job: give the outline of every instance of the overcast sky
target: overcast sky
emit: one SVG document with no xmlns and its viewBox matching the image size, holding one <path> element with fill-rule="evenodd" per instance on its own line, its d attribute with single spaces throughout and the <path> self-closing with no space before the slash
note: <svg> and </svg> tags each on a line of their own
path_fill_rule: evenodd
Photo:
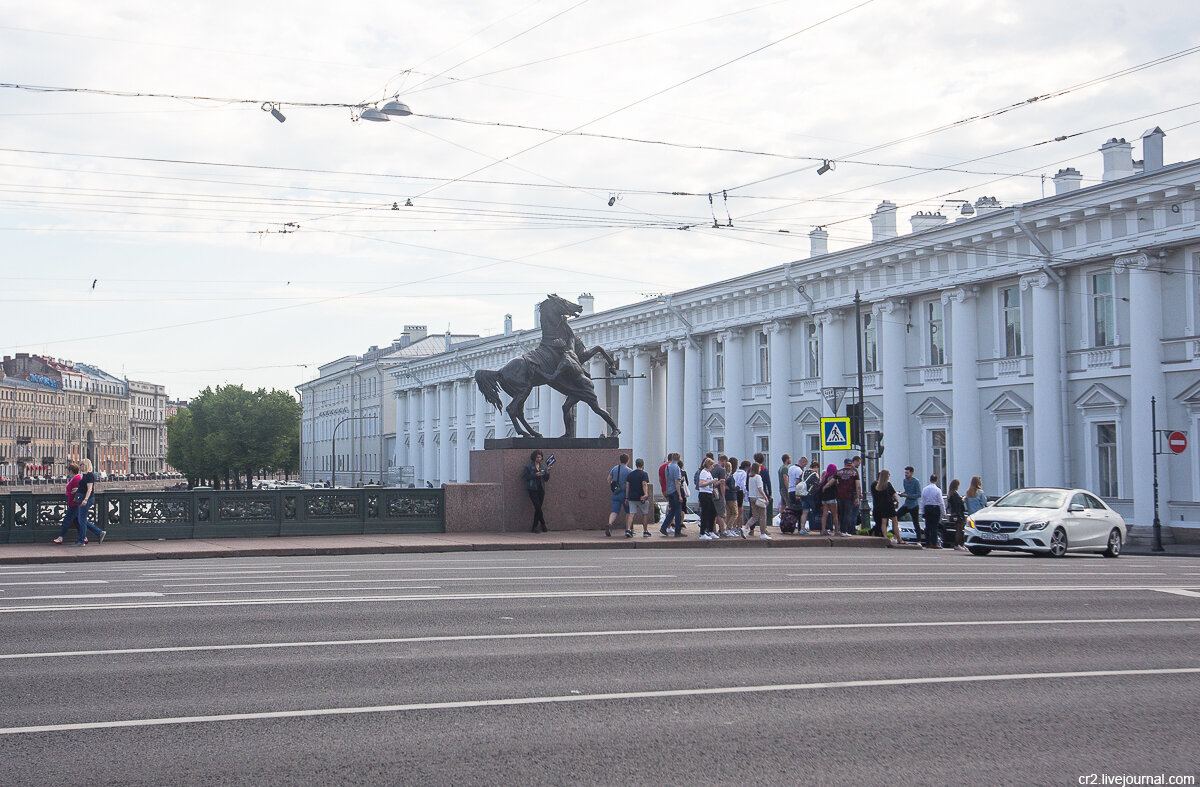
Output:
<svg viewBox="0 0 1200 787">
<path fill-rule="evenodd" d="M 1134 140 L 1156 124 L 1166 130 L 1167 163 L 1200 157 L 1200 52 L 1108 80 L 1104 77 L 1198 46 L 1194 0 L 1007 2 L 888 0 L 681 1 L 577 0 L 397 2 L 16 2 L 0 0 L 0 83 L 215 98 L 221 101 L 0 89 L 0 348 L 91 362 L 117 375 L 163 383 L 175 398 L 226 382 L 288 389 L 317 375 L 317 365 L 396 339 L 406 323 L 427 324 L 431 333 L 496 333 L 510 312 L 517 328 L 531 327 L 533 306 L 546 292 L 595 294 L 598 311 L 805 257 L 811 228 L 827 224 L 833 250 L 869 241 L 868 216 L 883 198 L 898 202 L 901 233 L 913 212 L 990 194 L 1007 205 L 1054 193 L 1048 178 L 1065 165 L 1082 170 L 1085 186 L 1100 180 L 1099 146 L 1113 135 Z M 354 121 L 360 110 L 297 104 L 368 105 L 398 94 L 415 114 L 385 123 Z M 1076 85 L 1077 89 L 936 133 L 922 133 Z M 835 170 L 818 177 L 820 159 L 837 161 Z M 277 103 L 282 125 L 259 105 Z"/>
</svg>

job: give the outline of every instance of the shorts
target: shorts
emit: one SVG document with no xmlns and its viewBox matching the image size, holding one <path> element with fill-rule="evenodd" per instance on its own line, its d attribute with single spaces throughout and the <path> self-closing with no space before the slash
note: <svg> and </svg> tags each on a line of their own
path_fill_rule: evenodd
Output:
<svg viewBox="0 0 1200 787">
<path fill-rule="evenodd" d="M 739 516 L 740 508 L 736 500 L 725 500 L 724 518 L 727 520 L 736 520 Z"/>
<path fill-rule="evenodd" d="M 648 499 L 644 501 L 628 501 L 628 513 L 646 515 L 650 513 L 650 504 Z"/>
<path fill-rule="evenodd" d="M 611 495 L 611 514 L 622 514 L 628 512 L 628 507 L 626 499 L 624 495 Z"/>
</svg>

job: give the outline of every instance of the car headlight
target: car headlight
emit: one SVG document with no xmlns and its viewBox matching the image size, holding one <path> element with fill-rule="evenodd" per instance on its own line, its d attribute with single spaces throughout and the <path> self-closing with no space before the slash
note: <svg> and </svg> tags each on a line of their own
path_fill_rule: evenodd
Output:
<svg viewBox="0 0 1200 787">
<path fill-rule="evenodd" d="M 1032 531 L 1033 530 L 1043 530 L 1048 526 L 1049 522 L 1047 521 L 1041 521 L 1039 522 L 1029 523 L 1025 525 L 1024 529 Z"/>
</svg>

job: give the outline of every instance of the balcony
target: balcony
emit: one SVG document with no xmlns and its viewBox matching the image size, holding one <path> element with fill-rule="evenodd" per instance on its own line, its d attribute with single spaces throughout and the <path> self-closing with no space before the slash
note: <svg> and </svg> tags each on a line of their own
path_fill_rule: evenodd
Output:
<svg viewBox="0 0 1200 787">
<path fill-rule="evenodd" d="M 906 383 L 910 386 L 941 385 L 949 385 L 952 381 L 951 365 L 936 365 L 935 366 L 913 367 L 906 368 Z"/>
</svg>

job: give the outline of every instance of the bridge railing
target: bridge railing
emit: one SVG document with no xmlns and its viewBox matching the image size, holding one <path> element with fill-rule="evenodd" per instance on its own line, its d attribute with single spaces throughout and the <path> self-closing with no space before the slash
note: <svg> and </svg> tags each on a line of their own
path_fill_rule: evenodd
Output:
<svg viewBox="0 0 1200 787">
<path fill-rule="evenodd" d="M 319 535 L 429 533 L 445 532 L 445 503 L 443 490 L 377 487 L 353 489 L 295 489 L 252 491 L 220 491 L 200 488 L 186 491 L 127 491 L 115 489 L 97 492 L 87 518 L 107 532 L 107 539 L 132 540 Z M 67 509 L 65 494 L 16 491 L 0 496 L 0 543 L 47 542 L 59 534 Z"/>
</svg>

